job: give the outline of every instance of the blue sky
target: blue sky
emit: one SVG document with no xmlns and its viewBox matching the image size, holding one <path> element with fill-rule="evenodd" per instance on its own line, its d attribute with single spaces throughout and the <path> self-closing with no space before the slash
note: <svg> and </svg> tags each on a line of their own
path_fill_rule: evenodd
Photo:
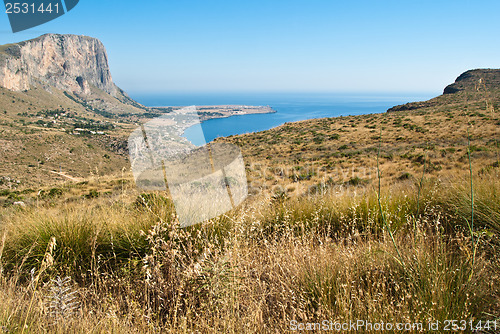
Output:
<svg viewBox="0 0 500 334">
<path fill-rule="evenodd" d="M 81 34 L 99 38 L 107 48 L 113 77 L 118 86 L 132 93 L 155 92 L 252 92 L 256 91 L 391 92 L 421 92 L 437 94 L 467 68 L 500 68 L 499 19 L 500 1 L 477 1 L 454 0 L 387 1 L 279 0 L 254 1 L 190 0 L 135 1 L 123 0 L 80 0 L 79 5 L 62 17 L 33 29 L 15 34 L 11 32 L 6 13 L 0 13 L 0 44 L 14 42 L 36 37 L 44 33 L 64 33 Z"/>
</svg>

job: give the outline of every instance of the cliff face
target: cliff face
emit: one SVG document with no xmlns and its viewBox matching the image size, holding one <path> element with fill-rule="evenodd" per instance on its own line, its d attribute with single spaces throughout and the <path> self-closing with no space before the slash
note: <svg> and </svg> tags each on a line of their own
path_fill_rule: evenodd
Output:
<svg viewBox="0 0 500 334">
<path fill-rule="evenodd" d="M 102 43 L 97 39 L 84 36 L 47 34 L 35 39 L 0 47 L 0 86 L 13 91 L 19 91 L 28 90 L 37 83 L 49 91 L 51 86 L 64 91 L 68 91 L 83 96 L 91 95 L 91 85 L 113 96 L 119 95 L 119 90 L 112 81 L 106 51 Z"/>
</svg>

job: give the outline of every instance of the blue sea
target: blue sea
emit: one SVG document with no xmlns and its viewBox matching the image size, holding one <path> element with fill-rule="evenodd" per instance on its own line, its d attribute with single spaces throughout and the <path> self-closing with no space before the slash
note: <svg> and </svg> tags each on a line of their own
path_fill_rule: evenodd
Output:
<svg viewBox="0 0 500 334">
<path fill-rule="evenodd" d="M 205 138 L 200 138 L 196 127 L 188 128 L 183 135 L 195 145 L 203 145 L 204 141 L 209 142 L 215 138 L 267 130 L 285 123 L 309 119 L 355 115 L 382 113 L 393 106 L 409 102 L 427 100 L 439 94 L 380 94 L 376 95 L 324 93 L 290 93 L 206 94 L 131 94 L 132 98 L 147 106 L 182 106 L 231 105 L 243 105 L 270 106 L 277 112 L 270 114 L 255 114 L 236 116 L 225 118 L 208 120 L 201 124 Z"/>
</svg>

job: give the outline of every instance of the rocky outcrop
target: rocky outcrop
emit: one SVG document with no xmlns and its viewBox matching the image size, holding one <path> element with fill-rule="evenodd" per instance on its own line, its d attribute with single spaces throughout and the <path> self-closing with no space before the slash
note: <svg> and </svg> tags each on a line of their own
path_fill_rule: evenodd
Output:
<svg viewBox="0 0 500 334">
<path fill-rule="evenodd" d="M 447 86 L 444 90 L 443 94 L 428 101 L 414 102 L 392 107 L 387 112 L 406 111 L 428 108 L 434 108 L 440 106 L 468 102 L 488 100 L 488 103 L 496 102 L 500 102 L 500 69 L 476 69 L 464 72 L 456 79 L 454 83 Z"/>
<path fill-rule="evenodd" d="M 500 88 L 500 69 L 476 69 L 467 71 L 460 75 L 453 84 L 447 86 L 444 90 L 444 94 L 454 94 L 463 91 L 477 92 Z"/>
<path fill-rule="evenodd" d="M 429 100 L 431 101 L 416 102 L 412 102 L 401 105 L 395 106 L 389 109 L 388 108 L 388 112 L 403 111 L 415 110 L 418 109 L 432 107 L 438 105 L 437 101 L 433 100 Z"/>
<path fill-rule="evenodd" d="M 40 85 L 49 92 L 52 87 L 82 96 L 87 96 L 91 94 L 91 85 L 113 96 L 120 94 L 119 88 L 113 83 L 108 63 L 106 51 L 102 43 L 97 39 L 85 36 L 50 34 L 46 34 L 35 39 L 27 41 L 0 47 L 0 86 L 15 91 L 22 91 L 31 89 L 36 85 Z"/>
</svg>

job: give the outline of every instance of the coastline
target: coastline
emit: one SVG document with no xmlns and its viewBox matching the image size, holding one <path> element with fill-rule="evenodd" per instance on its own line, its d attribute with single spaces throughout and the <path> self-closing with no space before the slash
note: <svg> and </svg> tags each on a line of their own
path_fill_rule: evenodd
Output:
<svg viewBox="0 0 500 334">
<path fill-rule="evenodd" d="M 269 106 L 238 105 L 202 105 L 198 106 L 194 105 L 200 117 L 200 121 L 205 121 L 211 119 L 223 118 L 240 115 L 261 114 L 275 113 L 278 112 Z M 179 110 L 183 108 L 190 107 L 188 106 L 152 106 L 151 109 L 164 112 L 168 109 L 168 112 Z"/>
<path fill-rule="evenodd" d="M 241 116 L 255 114 L 269 114 L 278 112 L 269 106 L 234 105 L 205 105 L 201 106 L 194 106 L 198 114 L 198 119 L 187 120 L 185 119 L 179 119 L 175 116 L 175 112 L 187 107 L 175 106 L 148 107 L 155 111 L 159 111 L 164 116 L 172 115 L 172 120 L 175 124 L 172 125 L 177 136 L 182 137 L 187 139 L 184 135 L 187 129 L 191 128 L 192 126 L 201 125 L 203 122 L 214 119 L 228 118 L 234 116 Z"/>
<path fill-rule="evenodd" d="M 184 123 L 177 135 L 196 140 L 198 130 L 194 128 L 187 129 L 197 123 L 211 123 L 203 126 L 204 136 L 210 141 L 218 137 L 226 137 L 231 135 L 264 131 L 281 125 L 285 123 L 294 122 L 310 119 L 335 117 L 351 115 L 383 113 L 389 108 L 414 99 L 407 96 L 403 97 L 393 97 L 394 94 L 378 96 L 376 100 L 371 96 L 366 98 L 358 97 L 340 97 L 340 95 L 320 95 L 313 93 L 299 96 L 283 95 L 267 95 L 263 98 L 252 96 L 251 98 L 245 95 L 218 95 L 210 99 L 204 96 L 190 95 L 176 100 L 172 97 L 167 99 L 163 97 L 143 99 L 144 104 L 155 111 L 160 115 L 194 104 L 200 113 L 199 121 L 188 124 Z M 236 112 L 231 108 L 239 108 Z M 231 117 L 229 116 L 245 116 L 243 117 Z"/>
</svg>

